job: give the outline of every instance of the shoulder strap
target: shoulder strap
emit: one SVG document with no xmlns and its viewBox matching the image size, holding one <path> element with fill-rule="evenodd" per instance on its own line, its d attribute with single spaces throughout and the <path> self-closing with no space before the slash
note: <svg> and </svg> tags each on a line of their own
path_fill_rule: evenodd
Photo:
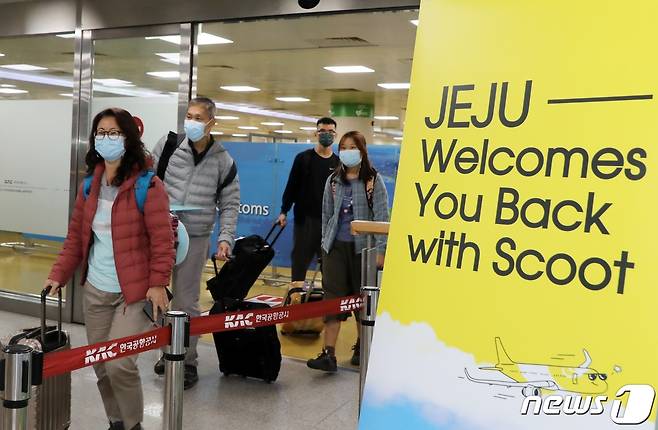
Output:
<svg viewBox="0 0 658 430">
<path fill-rule="evenodd" d="M 368 205 L 371 211 L 373 208 L 373 203 L 374 187 L 376 176 L 376 172 L 375 175 L 365 183 L 365 191 Z"/>
<path fill-rule="evenodd" d="M 330 179 L 330 181 L 332 196 L 335 200 L 336 192 L 337 172 L 335 171 L 331 174 Z"/>
<path fill-rule="evenodd" d="M 177 133 L 170 131 L 168 134 L 167 139 L 157 165 L 157 175 L 160 179 L 164 181 L 164 179 L 169 161 L 171 157 L 175 151 L 180 145 L 185 138 L 185 134 L 178 135 Z"/>
<path fill-rule="evenodd" d="M 155 172 L 148 170 L 139 176 L 135 184 L 135 195 L 138 208 L 141 213 L 143 213 L 148 191 L 151 185 L 152 178 L 155 176 Z"/>
<path fill-rule="evenodd" d="M 235 161 L 233 161 L 231 166 L 229 172 L 225 178 L 221 183 L 218 183 L 217 192 L 217 199 L 219 199 L 220 194 L 223 189 L 231 183 L 232 183 L 235 178 L 237 175 L 237 167 Z"/>
<path fill-rule="evenodd" d="M 85 177 L 83 181 L 83 196 L 85 200 L 88 198 L 90 191 L 92 183 L 93 177 L 93 175 L 88 175 L 90 176 Z"/>
</svg>

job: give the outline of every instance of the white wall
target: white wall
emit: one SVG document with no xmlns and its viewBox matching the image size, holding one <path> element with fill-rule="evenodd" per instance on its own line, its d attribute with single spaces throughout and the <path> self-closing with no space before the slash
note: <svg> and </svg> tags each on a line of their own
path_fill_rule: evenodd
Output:
<svg viewBox="0 0 658 430">
<path fill-rule="evenodd" d="M 68 100 L 0 100 L 0 230 L 60 236 L 65 236 L 68 215 L 72 118 L 72 101 Z"/>
<path fill-rule="evenodd" d="M 68 218 L 72 119 L 72 103 L 70 99 L 62 100 L 0 100 L 0 230 L 62 237 L 66 235 Z M 177 129 L 177 97 L 140 98 L 126 97 L 96 98 L 92 103 L 92 116 L 108 107 L 120 107 L 141 118 L 145 126 L 143 139 L 148 149 L 152 149 L 158 140 L 169 131 Z"/>
</svg>

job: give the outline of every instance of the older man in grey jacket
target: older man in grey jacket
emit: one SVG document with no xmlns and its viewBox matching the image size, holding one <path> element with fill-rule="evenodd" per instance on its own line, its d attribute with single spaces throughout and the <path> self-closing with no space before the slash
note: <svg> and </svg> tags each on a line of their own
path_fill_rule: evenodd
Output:
<svg viewBox="0 0 658 430">
<path fill-rule="evenodd" d="M 234 242 L 240 203 L 240 188 L 235 163 L 220 142 L 215 142 L 210 132 L 215 122 L 215 106 L 212 100 L 205 98 L 195 98 L 190 101 L 185 122 L 185 135 L 181 136 L 171 133 L 160 140 L 153 151 L 154 161 L 158 169 L 158 174 L 164 181 L 171 203 L 196 208 L 192 210 L 179 212 L 179 216 L 190 236 L 190 244 L 187 258 L 173 270 L 174 298 L 172 304 L 173 309 L 187 312 L 192 318 L 200 315 L 199 299 L 201 275 L 208 258 L 210 239 L 217 211 L 220 216 L 220 228 L 216 258 L 224 261 L 230 255 Z M 197 345 L 198 337 L 190 338 L 190 343 L 185 361 L 185 390 L 198 383 L 197 367 L 198 363 Z M 154 369 L 157 374 L 164 374 L 164 363 L 161 357 Z"/>
</svg>

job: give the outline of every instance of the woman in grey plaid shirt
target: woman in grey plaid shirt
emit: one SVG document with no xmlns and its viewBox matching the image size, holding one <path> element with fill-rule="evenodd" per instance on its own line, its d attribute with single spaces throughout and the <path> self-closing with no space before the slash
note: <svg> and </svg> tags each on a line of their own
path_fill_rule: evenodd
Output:
<svg viewBox="0 0 658 430">
<path fill-rule="evenodd" d="M 361 272 L 361 250 L 366 247 L 366 238 L 361 236 L 352 236 L 350 225 L 352 220 L 389 221 L 388 197 L 384 182 L 369 162 L 365 136 L 356 130 L 345 134 L 341 139 L 339 145 L 339 156 L 341 163 L 334 173 L 327 180 L 324 192 L 322 218 L 322 269 L 325 300 L 360 294 Z M 307 362 L 309 368 L 330 372 L 337 371 L 335 347 L 342 322 L 349 317 L 347 313 L 325 317 L 324 348 L 318 357 Z M 383 266 L 386 236 L 378 236 L 375 241 L 379 250 L 378 265 Z M 357 338 L 351 363 L 355 365 L 359 365 L 360 346 Z M 355 315 L 358 324 L 358 311 Z"/>
</svg>

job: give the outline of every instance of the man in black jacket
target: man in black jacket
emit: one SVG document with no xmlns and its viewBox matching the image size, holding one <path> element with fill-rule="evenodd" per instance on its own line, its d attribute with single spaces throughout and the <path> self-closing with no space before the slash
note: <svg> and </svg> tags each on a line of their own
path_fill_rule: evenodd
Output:
<svg viewBox="0 0 658 430">
<path fill-rule="evenodd" d="M 287 214 L 294 204 L 294 227 L 293 236 L 294 244 L 291 257 L 292 263 L 292 281 L 305 281 L 307 269 L 315 257 L 321 255 L 322 217 L 322 206 L 324 187 L 327 179 L 339 164 L 339 158 L 333 153 L 332 148 L 336 135 L 336 121 L 326 117 L 318 120 L 316 135 L 318 142 L 314 148 L 303 151 L 297 155 L 292 166 L 282 200 L 281 213 L 278 218 L 278 222 L 284 227 L 287 222 Z"/>
</svg>

